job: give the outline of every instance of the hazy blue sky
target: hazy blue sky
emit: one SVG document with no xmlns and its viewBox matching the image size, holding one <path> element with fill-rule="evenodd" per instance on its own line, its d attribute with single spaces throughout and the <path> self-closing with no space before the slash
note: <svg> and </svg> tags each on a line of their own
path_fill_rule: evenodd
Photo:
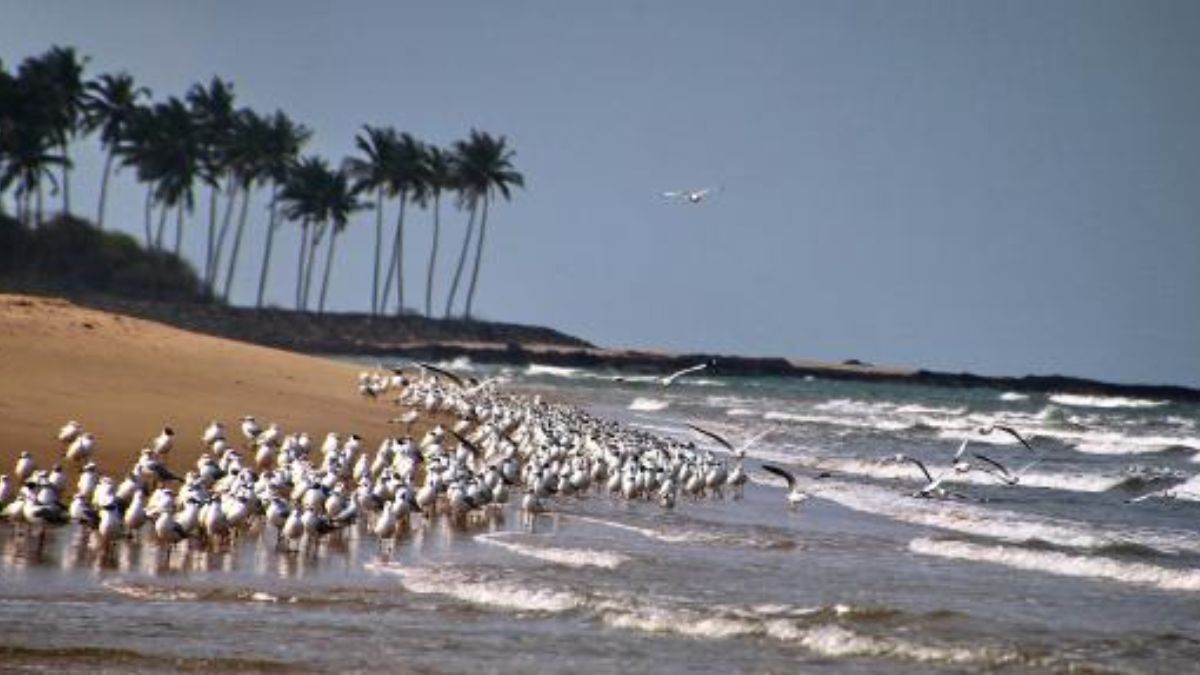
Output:
<svg viewBox="0 0 1200 675">
<path fill-rule="evenodd" d="M 270 2 L 16 2 L 0 1 L 0 56 L 8 67 L 58 42 L 92 56 L 90 74 L 126 68 L 161 99 L 215 74 L 234 81 L 239 103 L 267 112 L 279 107 L 317 132 L 310 149 L 337 161 L 349 153 L 362 123 L 391 125 L 444 145 L 477 127 L 509 138 L 529 188 L 493 211 L 476 312 L 487 318 L 552 325 L 604 345 L 872 361 L 999 374 L 1062 373 L 1118 380 L 1200 384 L 1200 2 L 964 2 Z M 336 308 L 364 309 L 369 301 L 372 216 L 364 213 L 341 244 L 331 294 Z M 422 298 L 430 219 L 417 212 L 409 219 L 408 305 Z M 142 192 L 124 174 L 115 184 L 110 218 L 139 233 Z M 283 229 L 270 298 L 288 303 L 298 238 L 291 227 Z M 99 175 L 99 153 L 79 144 L 75 204 L 93 210 Z M 251 302 L 263 238 L 256 230 L 247 245 L 234 300 Z M 444 291 L 466 217 L 447 208 L 439 291 Z M 698 208 L 665 202 L 662 190 L 720 184 L 726 189 Z M 189 251 L 201 251 L 203 209 L 188 234 Z"/>
</svg>

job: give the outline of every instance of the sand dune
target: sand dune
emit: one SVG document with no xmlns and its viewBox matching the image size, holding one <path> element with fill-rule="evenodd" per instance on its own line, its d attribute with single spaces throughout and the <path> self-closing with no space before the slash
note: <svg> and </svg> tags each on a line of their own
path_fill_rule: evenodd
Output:
<svg viewBox="0 0 1200 675">
<path fill-rule="evenodd" d="M 0 294 L 0 473 L 10 472 L 19 452 L 29 450 L 43 467 L 62 453 L 55 436 L 60 425 L 75 418 L 98 437 L 97 463 L 106 471 L 121 471 L 165 423 L 177 432 L 177 445 L 170 464 L 180 466 L 199 455 L 201 429 L 212 419 L 224 420 L 235 438 L 237 419 L 250 413 L 264 423 L 275 420 L 287 431 L 308 431 L 318 443 L 327 431 L 361 434 L 369 449 L 397 429 L 385 422 L 398 411 L 391 404 L 366 400 L 357 395 L 355 381 L 358 369 L 351 365 L 182 331 L 160 324 L 79 307 L 59 299 Z"/>
</svg>

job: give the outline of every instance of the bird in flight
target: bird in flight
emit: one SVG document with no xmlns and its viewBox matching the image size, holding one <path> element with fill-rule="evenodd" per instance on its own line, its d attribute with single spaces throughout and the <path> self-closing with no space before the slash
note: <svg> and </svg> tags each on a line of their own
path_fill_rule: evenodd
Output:
<svg viewBox="0 0 1200 675">
<path fill-rule="evenodd" d="M 799 486 L 794 475 L 790 471 L 774 465 L 768 464 L 763 464 L 762 469 L 779 477 L 786 481 L 788 488 L 786 499 L 790 506 L 794 507 L 808 499 L 808 495 Z"/>
<path fill-rule="evenodd" d="M 721 188 L 715 188 L 707 187 L 700 189 L 693 189 L 666 191 L 662 193 L 662 197 L 669 200 L 675 200 L 685 202 L 691 204 L 698 204 Z"/>
<path fill-rule="evenodd" d="M 680 377 L 696 372 L 698 372 L 715 365 L 715 360 L 709 360 L 709 361 L 679 370 L 659 379 L 659 384 L 663 387 L 669 387 Z"/>
</svg>

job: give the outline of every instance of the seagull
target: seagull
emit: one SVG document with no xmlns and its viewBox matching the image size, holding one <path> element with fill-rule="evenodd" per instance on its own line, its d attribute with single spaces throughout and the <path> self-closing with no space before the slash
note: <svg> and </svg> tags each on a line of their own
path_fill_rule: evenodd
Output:
<svg viewBox="0 0 1200 675">
<path fill-rule="evenodd" d="M 659 384 L 663 387 L 669 387 L 679 378 L 688 374 L 701 371 L 711 366 L 715 366 L 715 360 L 709 360 L 707 362 L 682 369 L 672 373 L 660 379 Z"/>
<path fill-rule="evenodd" d="M 978 430 L 981 435 L 988 435 L 997 430 L 1003 431 L 1016 439 L 1029 450 L 1032 452 L 1036 452 L 1029 442 L 1018 433 L 1013 427 L 1001 424 L 993 424 L 988 427 L 982 427 Z"/>
<path fill-rule="evenodd" d="M 907 461 L 916 465 L 921 471 L 927 480 L 927 484 L 912 494 L 912 496 L 921 498 L 955 496 L 963 496 L 956 493 L 952 493 L 947 491 L 941 487 L 942 482 L 955 470 L 954 467 L 941 473 L 935 479 L 931 474 L 924 464 L 917 458 L 902 454 L 898 454 L 895 458 L 898 461 Z"/>
<path fill-rule="evenodd" d="M 152 452 L 157 455 L 166 455 L 173 447 L 174 432 L 171 427 L 165 426 L 157 437 L 152 440 L 151 445 Z"/>
<path fill-rule="evenodd" d="M 739 459 L 744 458 L 747 449 L 755 443 L 773 431 L 772 429 L 765 430 L 753 436 L 739 447 L 735 448 L 728 440 L 716 433 L 705 429 L 695 424 L 687 423 L 686 426 L 698 433 L 716 442 L 727 449 L 730 453 Z"/>
<path fill-rule="evenodd" d="M 69 445 L 65 453 L 66 458 L 72 461 L 80 462 L 88 458 L 93 452 L 95 448 L 95 439 L 93 435 L 85 432 L 77 436 Z"/>
<path fill-rule="evenodd" d="M 83 430 L 79 422 L 74 420 L 70 420 L 61 428 L 58 434 L 58 440 L 65 445 L 69 445 Z"/>
<path fill-rule="evenodd" d="M 788 488 L 788 493 L 786 497 L 789 504 L 794 507 L 808 499 L 809 495 L 802 491 L 797 484 L 795 476 L 790 471 L 774 465 L 768 464 L 762 464 L 763 470 L 783 478 L 787 482 Z"/>
<path fill-rule="evenodd" d="M 418 366 L 435 374 L 444 377 L 452 382 L 460 388 L 466 388 L 467 386 L 463 379 L 448 370 L 423 362 L 418 362 Z"/>
<path fill-rule="evenodd" d="M 683 201 L 692 204 L 698 204 L 708 196 L 720 188 L 709 188 L 677 190 L 662 192 L 661 196 L 666 199 Z"/>
<path fill-rule="evenodd" d="M 985 468 L 981 469 L 1009 486 L 1018 485 L 1021 476 L 1028 470 L 1042 461 L 1042 458 L 1035 459 L 1014 472 L 1010 472 L 1003 464 L 980 453 L 972 453 L 973 456 L 994 468 L 994 470 Z"/>
</svg>

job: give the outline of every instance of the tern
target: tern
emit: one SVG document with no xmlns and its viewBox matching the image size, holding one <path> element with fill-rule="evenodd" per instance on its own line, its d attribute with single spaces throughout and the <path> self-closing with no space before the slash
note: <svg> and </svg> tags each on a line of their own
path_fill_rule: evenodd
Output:
<svg viewBox="0 0 1200 675">
<path fill-rule="evenodd" d="M 900 461 L 905 461 L 915 464 L 920 470 L 928 482 L 911 496 L 922 498 L 953 496 L 963 497 L 963 495 L 949 492 L 940 486 L 944 481 L 956 468 L 952 467 L 935 477 L 931 474 L 923 462 L 916 458 L 902 454 L 897 454 L 895 460 Z"/>
<path fill-rule="evenodd" d="M 725 438 L 716 433 L 691 423 L 687 423 L 686 426 L 698 433 L 714 441 L 725 448 L 738 459 L 744 458 L 747 450 L 755 443 L 763 438 L 773 431 L 772 429 L 765 430 L 751 437 L 740 446 L 736 448 Z"/>
<path fill-rule="evenodd" d="M 988 435 L 997 430 L 1003 431 L 1016 439 L 1026 448 L 1032 452 L 1036 452 L 1027 440 L 1011 426 L 1000 424 L 993 424 L 988 427 L 982 427 L 978 430 L 981 435 Z"/>
<path fill-rule="evenodd" d="M 794 507 L 808 499 L 809 495 L 801 490 L 797 483 L 795 476 L 789 471 L 780 467 L 769 464 L 762 464 L 763 470 L 783 478 L 787 482 L 788 488 L 788 493 L 786 497 L 789 504 Z"/>
<path fill-rule="evenodd" d="M 467 385 L 462 378 L 447 370 L 424 362 L 418 362 L 419 366 L 424 369 L 449 380 L 459 387 L 465 389 Z"/>
<path fill-rule="evenodd" d="M 987 456 L 980 453 L 971 453 L 974 457 L 993 468 L 984 468 L 982 470 L 996 478 L 1005 484 L 1011 486 L 1017 485 L 1022 475 L 1027 471 L 1042 461 L 1041 457 L 1026 464 L 1016 471 L 1009 471 L 1008 468 L 1001 463 Z"/>
<path fill-rule="evenodd" d="M 709 361 L 682 369 L 669 374 L 659 380 L 659 384 L 663 387 L 669 387 L 679 378 L 692 373 L 698 372 L 715 365 L 715 360 L 709 360 Z"/>
<path fill-rule="evenodd" d="M 708 188 L 694 189 L 674 190 L 661 193 L 662 197 L 669 200 L 676 200 L 685 202 L 691 204 L 698 204 L 704 200 L 707 196 L 716 192 L 719 188 L 706 187 Z"/>
</svg>

